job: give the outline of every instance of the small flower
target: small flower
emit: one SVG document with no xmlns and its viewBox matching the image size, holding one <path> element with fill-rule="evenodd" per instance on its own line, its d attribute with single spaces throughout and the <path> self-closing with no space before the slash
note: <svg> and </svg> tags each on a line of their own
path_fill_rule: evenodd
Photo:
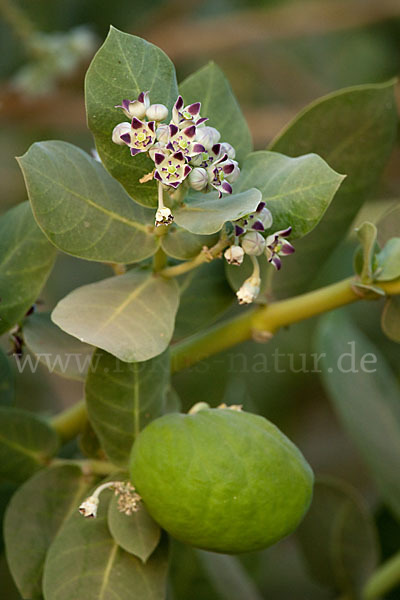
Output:
<svg viewBox="0 0 400 600">
<path fill-rule="evenodd" d="M 172 113 L 172 122 L 180 128 L 184 128 L 191 124 L 199 125 L 204 122 L 208 120 L 207 118 L 201 118 L 200 115 L 201 103 L 199 102 L 193 103 L 185 107 L 182 105 L 184 104 L 182 96 L 178 96 L 173 108 Z"/>
<path fill-rule="evenodd" d="M 207 172 L 204 168 L 198 167 L 194 167 L 191 172 L 188 179 L 190 185 L 194 190 L 199 191 L 203 190 L 208 184 L 208 176 Z"/>
<path fill-rule="evenodd" d="M 233 245 L 231 246 L 225 250 L 224 256 L 228 264 L 239 266 L 242 264 L 244 256 L 244 251 L 242 247 L 237 245 Z"/>
<path fill-rule="evenodd" d="M 190 166 L 186 163 L 184 155 L 182 151 L 178 151 L 173 153 L 162 151 L 154 153 L 154 160 L 156 167 L 154 178 L 166 185 L 177 188 L 189 174 L 192 170 Z"/>
<path fill-rule="evenodd" d="M 259 294 L 260 290 L 261 280 L 259 276 L 253 274 L 252 276 L 245 280 L 240 289 L 236 293 L 239 303 L 240 304 L 250 304 L 256 299 Z"/>
<path fill-rule="evenodd" d="M 265 248 L 265 239 L 261 234 L 256 231 L 252 231 L 245 234 L 241 242 L 244 252 L 249 255 L 258 256 L 264 252 Z"/>
<path fill-rule="evenodd" d="M 220 198 L 222 197 L 222 193 L 232 194 L 232 188 L 231 184 L 236 180 L 240 173 L 240 170 L 236 161 L 229 159 L 228 158 L 226 153 L 210 165 L 207 169 L 211 186 L 217 190 Z"/>
<path fill-rule="evenodd" d="M 164 207 L 159 208 L 156 212 L 155 221 L 155 226 L 157 227 L 163 225 L 170 225 L 172 222 L 174 218 L 170 209 L 169 208 L 164 206 Z"/>
<path fill-rule="evenodd" d="M 99 497 L 94 495 L 87 498 L 79 507 L 79 511 L 84 517 L 93 518 L 97 517 L 97 513 L 99 502 Z"/>
<path fill-rule="evenodd" d="M 260 202 L 255 212 L 250 214 L 243 221 L 242 219 L 244 225 L 247 230 L 250 229 L 257 231 L 263 232 L 265 229 L 269 229 L 272 225 L 273 219 L 271 212 L 265 207 L 265 202 Z"/>
<path fill-rule="evenodd" d="M 205 147 L 196 141 L 196 125 L 191 125 L 184 129 L 180 129 L 175 124 L 171 123 L 169 126 L 169 140 L 166 148 L 174 152 L 181 151 L 185 157 L 190 158 L 205 152 Z"/>
<path fill-rule="evenodd" d="M 196 135 L 196 141 L 203 145 L 207 151 L 208 150 L 211 149 L 214 145 L 218 143 L 221 136 L 219 131 L 215 128 L 210 126 L 203 126 L 197 128 Z"/>
<path fill-rule="evenodd" d="M 168 109 L 165 105 L 161 104 L 153 104 L 148 107 L 146 111 L 146 116 L 150 121 L 154 121 L 158 122 L 162 121 L 167 118 L 168 114 Z"/>
<path fill-rule="evenodd" d="M 230 144 L 226 142 L 224 142 L 220 144 L 222 153 L 226 153 L 228 156 L 228 158 L 234 159 L 236 155 L 236 152 L 233 146 Z"/>
<path fill-rule="evenodd" d="M 126 99 L 122 101 L 122 105 L 116 105 L 115 108 L 121 108 L 126 116 L 129 118 L 135 117 L 139 119 L 145 118 L 146 112 L 150 105 L 149 91 L 141 92 L 136 100 L 131 101 Z"/>
<path fill-rule="evenodd" d="M 134 487 L 127 480 L 126 482 L 115 482 L 114 487 L 114 492 L 118 499 L 117 506 L 118 504 L 118 510 L 128 516 L 132 515 L 135 511 L 136 513 L 139 508 L 139 504 L 141 500 L 140 495 L 136 492 Z"/>
<path fill-rule="evenodd" d="M 271 235 L 266 238 L 266 255 L 270 263 L 279 271 L 281 267 L 281 261 L 280 257 L 286 256 L 292 254 L 295 250 L 292 244 L 284 238 L 288 237 L 292 230 L 291 226 L 286 229 L 278 231 Z"/>
<path fill-rule="evenodd" d="M 114 128 L 112 134 L 112 141 L 117 144 L 120 145 L 126 145 L 126 142 L 122 139 L 121 138 L 122 135 L 130 134 L 131 128 L 131 123 L 129 122 L 124 122 L 117 124 Z"/>
<path fill-rule="evenodd" d="M 133 117 L 131 124 L 131 128 L 129 133 L 125 133 L 119 137 L 130 147 L 131 155 L 134 156 L 139 153 L 147 152 L 154 144 L 156 139 L 154 120 L 148 123 L 142 121 L 135 117 Z"/>
</svg>

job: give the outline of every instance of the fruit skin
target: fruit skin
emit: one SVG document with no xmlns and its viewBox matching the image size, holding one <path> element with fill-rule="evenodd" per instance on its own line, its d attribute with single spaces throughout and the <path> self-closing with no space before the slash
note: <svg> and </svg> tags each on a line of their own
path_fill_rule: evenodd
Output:
<svg viewBox="0 0 400 600">
<path fill-rule="evenodd" d="M 203 409 L 195 414 L 168 414 L 153 421 L 139 434 L 132 451 L 130 469 L 132 482 L 141 496 L 151 516 L 174 537 L 185 543 L 211 551 L 236 554 L 265 548 L 291 533 L 301 521 L 311 502 L 313 482 L 313 472 L 296 446 L 276 427 L 262 416 L 228 409 Z"/>
</svg>

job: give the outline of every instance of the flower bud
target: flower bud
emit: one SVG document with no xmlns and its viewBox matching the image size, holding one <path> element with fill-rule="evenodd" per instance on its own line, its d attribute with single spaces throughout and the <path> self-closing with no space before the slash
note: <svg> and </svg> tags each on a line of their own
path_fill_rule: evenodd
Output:
<svg viewBox="0 0 400 600">
<path fill-rule="evenodd" d="M 257 275 L 253 275 L 244 281 L 240 289 L 236 293 L 239 303 L 240 304 L 250 304 L 256 299 L 260 292 L 261 279 Z"/>
<path fill-rule="evenodd" d="M 130 134 L 131 130 L 131 123 L 127 122 L 123 122 L 118 124 L 114 127 L 112 134 L 112 141 L 117 144 L 120 145 L 126 145 L 126 141 L 125 143 L 121 138 L 121 135 L 128 134 Z"/>
<path fill-rule="evenodd" d="M 215 128 L 210 126 L 202 126 L 197 128 L 196 135 L 196 141 L 201 144 L 207 149 L 211 149 L 219 140 L 221 136 L 219 131 Z"/>
<path fill-rule="evenodd" d="M 240 169 L 238 165 L 238 162 L 234 160 L 229 159 L 224 163 L 227 164 L 232 164 L 234 167 L 232 171 L 230 173 L 226 174 L 226 179 L 231 183 L 235 182 L 238 178 L 240 174 Z"/>
<path fill-rule="evenodd" d="M 258 256 L 264 252 L 265 248 L 265 241 L 262 235 L 256 231 L 250 231 L 244 235 L 241 242 L 244 252 L 249 255 Z"/>
<path fill-rule="evenodd" d="M 234 159 L 236 155 L 236 152 L 233 146 L 230 144 L 226 142 L 222 142 L 224 143 L 221 143 L 221 152 L 222 154 L 226 153 L 230 159 Z"/>
<path fill-rule="evenodd" d="M 190 172 L 188 179 L 190 185 L 194 190 L 199 191 L 203 190 L 207 186 L 208 182 L 208 175 L 205 169 L 200 167 L 196 167 Z"/>
<path fill-rule="evenodd" d="M 170 225 L 172 222 L 174 218 L 171 211 L 168 207 L 163 207 L 161 208 L 160 208 L 156 211 L 155 224 L 156 227 L 162 225 Z"/>
<path fill-rule="evenodd" d="M 166 106 L 162 104 L 153 104 L 148 107 L 146 111 L 146 115 L 149 120 L 158 122 L 162 121 L 167 118 L 168 114 L 168 110 Z"/>
<path fill-rule="evenodd" d="M 242 264 L 244 256 L 244 251 L 242 247 L 237 245 L 233 245 L 231 246 L 225 250 L 224 256 L 228 264 L 234 265 L 238 266 Z"/>
<path fill-rule="evenodd" d="M 272 226 L 273 220 L 272 214 L 268 209 L 264 207 L 260 212 L 258 212 L 256 216 L 259 221 L 263 224 L 264 228 L 264 229 L 268 229 Z"/>
<path fill-rule="evenodd" d="M 162 144 L 166 145 L 168 143 L 169 139 L 169 129 L 168 125 L 164 124 L 160 124 L 162 125 L 159 125 L 156 131 L 156 137 L 158 141 Z"/>
</svg>

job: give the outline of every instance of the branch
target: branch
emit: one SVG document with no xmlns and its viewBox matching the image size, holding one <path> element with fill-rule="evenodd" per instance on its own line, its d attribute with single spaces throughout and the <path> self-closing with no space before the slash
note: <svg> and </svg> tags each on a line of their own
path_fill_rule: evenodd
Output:
<svg viewBox="0 0 400 600">
<path fill-rule="evenodd" d="M 371 575 L 364 588 L 362 598 L 365 600 L 377 600 L 384 597 L 386 594 L 396 586 L 400 584 L 400 551 L 384 563 Z"/>
</svg>

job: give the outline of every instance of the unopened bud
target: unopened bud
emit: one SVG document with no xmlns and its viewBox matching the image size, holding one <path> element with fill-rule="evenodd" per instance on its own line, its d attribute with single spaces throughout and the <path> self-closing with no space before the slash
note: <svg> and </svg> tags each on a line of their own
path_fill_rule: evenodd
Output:
<svg viewBox="0 0 400 600">
<path fill-rule="evenodd" d="M 194 190 L 199 191 L 203 190 L 207 186 L 208 182 L 208 175 L 206 169 L 199 167 L 195 167 L 190 173 L 188 179 L 190 185 Z"/>
<path fill-rule="evenodd" d="M 196 141 L 201 144 L 207 149 L 211 149 L 219 140 L 221 136 L 219 131 L 215 128 L 210 126 L 202 126 L 197 128 L 196 135 Z"/>
<path fill-rule="evenodd" d="M 244 251 L 242 247 L 237 245 L 233 245 L 231 246 L 225 250 L 224 256 L 228 264 L 234 265 L 238 266 L 242 264 L 244 256 Z"/>
<path fill-rule="evenodd" d="M 230 144 L 226 142 L 222 142 L 224 143 L 221 143 L 221 154 L 225 154 L 226 153 L 230 159 L 234 159 L 236 155 L 236 152 L 233 146 Z"/>
<path fill-rule="evenodd" d="M 126 145 L 126 143 L 121 139 L 121 135 L 128 134 L 130 134 L 131 130 L 131 123 L 127 122 L 123 122 L 118 124 L 114 127 L 112 134 L 112 140 L 115 144 L 122 145 Z"/>
<path fill-rule="evenodd" d="M 263 224 L 264 228 L 265 229 L 269 229 L 272 225 L 273 221 L 273 217 L 271 211 L 265 207 L 259 212 L 258 211 L 256 216 L 259 221 Z"/>
<path fill-rule="evenodd" d="M 241 242 L 244 252 L 249 255 L 258 256 L 264 252 L 265 248 L 265 241 L 262 235 L 256 231 L 252 231 L 245 234 Z"/>
<path fill-rule="evenodd" d="M 162 121 L 167 118 L 168 114 L 168 110 L 166 106 L 162 104 L 153 104 L 148 107 L 146 111 L 146 115 L 149 120 L 158 122 Z"/>
<path fill-rule="evenodd" d="M 164 124 L 160 124 L 162 125 L 159 125 L 156 131 L 156 136 L 158 141 L 162 144 L 167 144 L 169 140 L 169 129 L 168 125 Z"/>
</svg>

